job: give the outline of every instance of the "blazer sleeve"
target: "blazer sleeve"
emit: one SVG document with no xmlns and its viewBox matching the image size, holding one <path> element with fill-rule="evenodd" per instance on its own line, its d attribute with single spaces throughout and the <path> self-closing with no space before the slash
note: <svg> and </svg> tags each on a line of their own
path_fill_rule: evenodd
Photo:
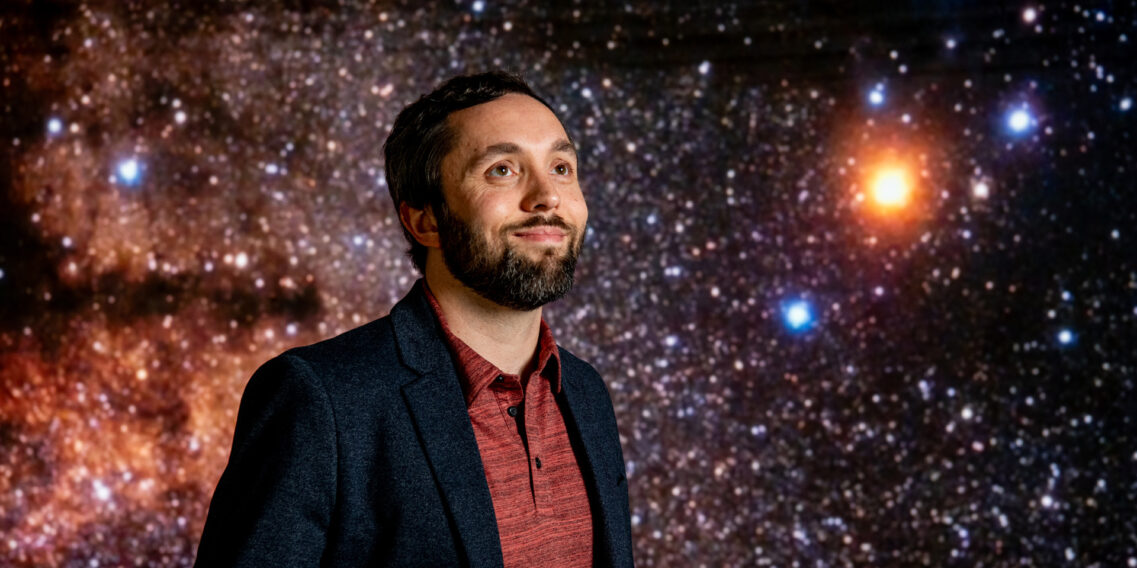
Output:
<svg viewBox="0 0 1137 568">
<path fill-rule="evenodd" d="M 250 566 L 316 566 L 320 563 L 336 495 L 337 447 L 335 419 L 329 397 L 305 361 L 286 353 L 264 364 L 250 380 L 242 397 L 229 461 L 212 498 L 195 565 L 207 567 Z"/>
</svg>

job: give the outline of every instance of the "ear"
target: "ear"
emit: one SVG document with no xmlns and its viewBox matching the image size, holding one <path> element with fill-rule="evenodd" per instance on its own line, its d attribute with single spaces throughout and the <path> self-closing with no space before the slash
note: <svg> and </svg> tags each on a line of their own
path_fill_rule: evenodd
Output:
<svg viewBox="0 0 1137 568">
<path fill-rule="evenodd" d="M 399 205 L 399 217 L 402 224 L 421 245 L 436 248 L 440 246 L 439 241 L 437 221 L 429 206 L 422 209 L 416 209 L 404 202 Z"/>
</svg>

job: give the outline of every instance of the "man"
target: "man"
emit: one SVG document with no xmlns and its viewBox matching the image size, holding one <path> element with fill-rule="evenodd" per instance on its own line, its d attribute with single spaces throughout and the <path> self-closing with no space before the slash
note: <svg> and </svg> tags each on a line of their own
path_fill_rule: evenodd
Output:
<svg viewBox="0 0 1137 568">
<path fill-rule="evenodd" d="M 410 246 L 412 260 L 425 277 L 383 318 L 321 343 L 288 351 L 263 365 L 250 380 L 242 399 L 229 463 L 214 494 L 197 557 L 198 566 L 630 566 L 632 562 L 627 483 L 612 404 L 595 369 L 556 345 L 540 307 L 569 292 L 588 213 L 577 178 L 577 158 L 573 144 L 549 106 L 518 78 L 500 72 L 454 78 L 401 112 L 384 147 L 389 188 Z"/>
</svg>

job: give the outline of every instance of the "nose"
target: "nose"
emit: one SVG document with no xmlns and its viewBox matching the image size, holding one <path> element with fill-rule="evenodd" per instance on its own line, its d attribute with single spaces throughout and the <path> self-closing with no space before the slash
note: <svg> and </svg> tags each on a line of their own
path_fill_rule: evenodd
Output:
<svg viewBox="0 0 1137 568">
<path fill-rule="evenodd" d="M 537 175 L 530 178 L 522 203 L 522 208 L 526 211 L 535 211 L 554 210 L 560 205 L 560 195 L 558 190 L 553 181 L 546 178 L 543 176 Z"/>
</svg>

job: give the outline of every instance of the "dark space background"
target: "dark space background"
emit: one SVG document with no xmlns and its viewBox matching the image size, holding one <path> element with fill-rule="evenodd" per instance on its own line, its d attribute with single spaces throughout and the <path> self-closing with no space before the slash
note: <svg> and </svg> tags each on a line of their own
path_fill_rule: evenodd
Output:
<svg viewBox="0 0 1137 568">
<path fill-rule="evenodd" d="M 521 73 L 550 98 L 579 144 L 591 222 L 575 293 L 545 311 L 560 343 L 597 366 L 610 385 L 628 462 L 636 556 L 642 566 L 840 566 L 844 565 L 1137 566 L 1137 392 L 1137 178 L 1134 2 L 687 2 L 563 3 L 476 1 L 93 1 L 85 3 L 15 0 L 0 5 L 0 549 L 2 566 L 190 565 L 210 496 L 227 458 L 240 392 L 257 365 L 290 346 L 318 341 L 383 315 L 416 279 L 384 184 L 381 145 L 398 110 L 450 75 L 500 67 Z M 877 177 L 891 173 L 903 204 L 879 203 Z"/>
</svg>

